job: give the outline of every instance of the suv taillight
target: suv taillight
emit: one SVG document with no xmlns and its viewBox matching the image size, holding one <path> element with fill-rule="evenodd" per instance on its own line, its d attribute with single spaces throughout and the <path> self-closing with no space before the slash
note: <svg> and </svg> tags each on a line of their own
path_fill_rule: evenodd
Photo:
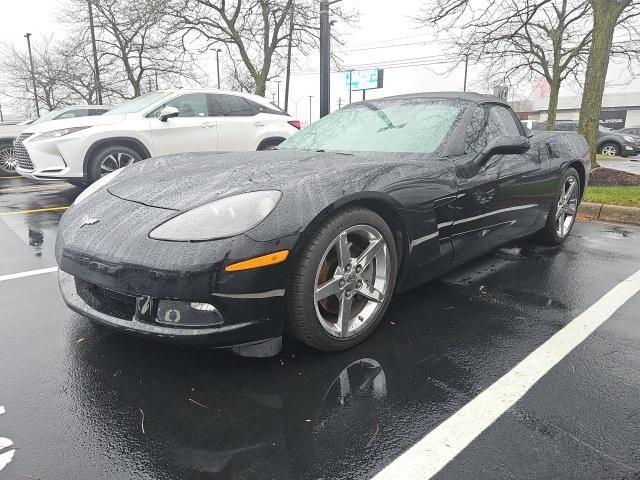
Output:
<svg viewBox="0 0 640 480">
<path fill-rule="evenodd" d="M 301 129 L 301 122 L 298 120 L 290 120 L 292 121 L 288 121 L 288 124 L 294 127 L 299 130 Z"/>
</svg>

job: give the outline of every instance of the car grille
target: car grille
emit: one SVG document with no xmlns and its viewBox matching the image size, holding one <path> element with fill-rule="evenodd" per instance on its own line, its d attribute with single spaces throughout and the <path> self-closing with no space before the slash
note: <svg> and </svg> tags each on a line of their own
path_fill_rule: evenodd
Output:
<svg viewBox="0 0 640 480">
<path fill-rule="evenodd" d="M 136 312 L 136 297 L 128 295 L 101 287 L 95 284 L 76 278 L 76 289 L 78 294 L 84 302 L 94 309 L 106 315 L 125 320 L 132 320 Z"/>
<path fill-rule="evenodd" d="M 26 149 L 23 144 L 24 140 L 33 134 L 21 134 L 15 139 L 14 144 L 14 154 L 18 160 L 18 164 L 20 168 L 27 170 L 34 170 L 35 168 Z"/>
</svg>

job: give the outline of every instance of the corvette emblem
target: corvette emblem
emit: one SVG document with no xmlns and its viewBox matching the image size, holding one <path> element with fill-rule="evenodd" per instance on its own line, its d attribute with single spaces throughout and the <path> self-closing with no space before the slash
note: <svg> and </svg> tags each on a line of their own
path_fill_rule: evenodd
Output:
<svg viewBox="0 0 640 480">
<path fill-rule="evenodd" d="M 89 218 L 88 216 L 85 216 L 82 221 L 80 228 L 87 226 L 93 225 L 99 222 L 101 220 L 93 218 Z"/>
</svg>

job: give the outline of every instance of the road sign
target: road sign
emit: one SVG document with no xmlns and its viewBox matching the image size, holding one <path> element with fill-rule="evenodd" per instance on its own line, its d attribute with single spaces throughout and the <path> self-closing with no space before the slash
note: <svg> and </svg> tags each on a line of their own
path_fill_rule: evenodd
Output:
<svg viewBox="0 0 640 480">
<path fill-rule="evenodd" d="M 345 72 L 345 80 L 347 88 L 353 91 L 358 90 L 364 90 L 381 88 L 383 87 L 384 73 L 384 69 L 377 69 L 360 70 L 356 70 Z"/>
</svg>

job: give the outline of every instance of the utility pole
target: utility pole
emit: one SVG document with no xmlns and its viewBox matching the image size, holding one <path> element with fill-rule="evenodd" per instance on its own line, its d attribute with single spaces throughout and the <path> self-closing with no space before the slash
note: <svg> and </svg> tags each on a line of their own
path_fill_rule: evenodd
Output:
<svg viewBox="0 0 640 480">
<path fill-rule="evenodd" d="M 320 119 L 330 113 L 330 69 L 331 47 L 331 35 L 330 31 L 331 25 L 329 18 L 329 6 L 342 0 L 321 0 L 320 3 Z"/>
<path fill-rule="evenodd" d="M 467 88 L 467 76 L 468 68 L 469 54 L 466 54 L 465 57 L 465 61 L 464 78 L 464 82 L 463 91 L 466 92 Z"/>
<path fill-rule="evenodd" d="M 352 102 L 352 78 L 353 70 L 349 70 L 349 104 L 353 103 Z"/>
<path fill-rule="evenodd" d="M 90 29 L 92 44 L 93 55 L 95 76 L 95 86 L 96 92 L 97 104 L 101 105 L 103 102 L 102 95 L 102 91 L 100 81 L 98 60 L 96 43 L 95 34 L 95 30 L 93 17 L 92 4 L 92 0 L 87 0 L 88 6 L 89 15 Z"/>
<path fill-rule="evenodd" d="M 221 87 L 220 80 L 220 69 L 219 54 L 221 51 L 221 49 L 216 49 L 216 54 L 217 74 L 217 86 L 219 91 Z"/>
<path fill-rule="evenodd" d="M 2 107 L 1 103 L 0 106 L 0 122 L 4 122 Z"/>
<path fill-rule="evenodd" d="M 28 50 L 30 62 L 31 75 L 32 79 L 33 91 L 35 100 L 35 104 L 37 117 L 40 117 L 39 104 L 36 89 L 36 82 L 33 62 L 32 55 L 30 40 L 31 33 L 27 33 L 24 35 L 27 40 L 28 46 Z"/>
<path fill-rule="evenodd" d="M 159 71 L 155 70 L 155 87 L 157 92 L 159 89 L 158 76 L 158 72 Z"/>
<path fill-rule="evenodd" d="M 312 100 L 313 96 L 311 94 L 309 97 L 309 124 L 313 123 L 312 122 Z"/>
<path fill-rule="evenodd" d="M 276 82 L 278 87 L 277 96 L 277 104 L 280 108 L 280 88 L 281 80 L 277 80 Z"/>
<path fill-rule="evenodd" d="M 290 25 L 289 38 L 287 50 L 287 65 L 286 69 L 285 92 L 285 101 L 284 110 L 288 112 L 289 103 L 290 87 L 291 68 L 292 52 L 292 47 L 294 26 L 295 16 L 294 4 L 292 1 L 291 5 L 290 18 Z"/>
</svg>

